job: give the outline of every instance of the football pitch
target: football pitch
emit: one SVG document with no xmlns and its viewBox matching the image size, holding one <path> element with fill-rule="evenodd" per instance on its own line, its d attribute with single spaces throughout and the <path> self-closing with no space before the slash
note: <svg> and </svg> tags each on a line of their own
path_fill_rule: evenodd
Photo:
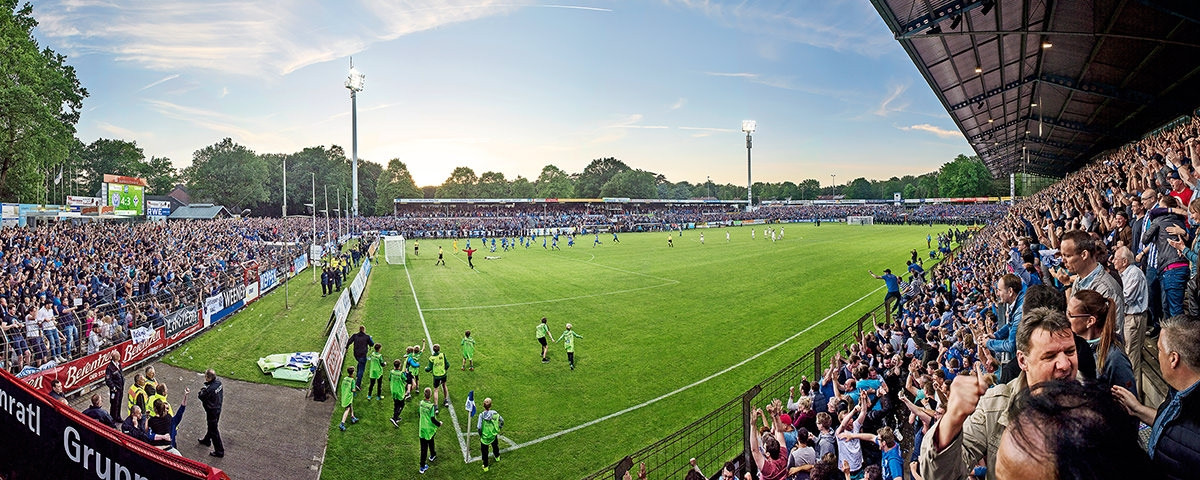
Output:
<svg viewBox="0 0 1200 480">
<path fill-rule="evenodd" d="M 405 266 L 380 263 L 369 279 L 366 300 L 352 313 L 347 328 L 353 334 L 361 322 L 382 348 L 387 364 L 403 355 L 405 346 L 428 340 L 441 345 L 452 365 L 447 381 L 452 403 L 437 416 L 444 423 L 436 435 L 437 455 L 426 478 L 478 478 L 482 473 L 475 425 L 463 408 L 468 391 L 474 390 L 477 404 L 489 396 L 505 421 L 501 436 L 502 459 L 486 474 L 507 479 L 580 478 L 687 425 L 789 363 L 878 304 L 884 299 L 883 282 L 870 277 L 866 270 L 901 272 L 912 248 L 927 258 L 926 237 L 947 227 L 786 224 L 784 237 L 773 242 L 763 236 L 763 226 L 747 227 L 672 232 L 674 247 L 667 247 L 667 232 L 619 234 L 620 244 L 604 233 L 594 248 L 594 235 L 579 235 L 573 248 L 561 236 L 558 250 L 543 249 L 540 239 L 528 248 L 490 252 L 473 239 L 475 270 L 468 268 L 464 252 L 452 252 L 452 240 L 420 240 L 420 256 L 414 256 L 410 239 Z M 334 409 L 322 478 L 416 478 L 418 469 L 417 396 L 407 403 L 398 429 L 389 422 L 393 405 L 385 387 L 384 400 L 366 400 L 365 388 L 354 400 L 359 423 L 339 432 L 341 408 Z M 567 322 L 583 337 L 575 341 L 576 369 L 570 371 L 562 343 L 550 343 L 550 363 L 542 363 L 534 327 L 546 316 L 553 336 L 561 335 Z M 466 329 L 476 341 L 475 371 L 460 371 L 460 342 Z M 435 265 L 439 245 L 445 250 L 446 266 Z M 431 386 L 432 374 L 421 371 L 421 387 Z"/>
</svg>

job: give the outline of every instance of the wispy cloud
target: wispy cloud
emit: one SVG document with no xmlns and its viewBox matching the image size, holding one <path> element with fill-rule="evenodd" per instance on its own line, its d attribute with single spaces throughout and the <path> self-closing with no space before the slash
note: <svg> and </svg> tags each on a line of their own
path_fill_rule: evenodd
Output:
<svg viewBox="0 0 1200 480">
<path fill-rule="evenodd" d="M 507 0 L 502 3 L 495 0 L 413 0 L 400 5 L 382 0 L 352 0 L 344 3 L 315 0 L 293 0 L 282 7 L 274 2 L 241 2 L 229 0 L 206 2 L 161 2 L 139 1 L 118 4 L 89 0 L 63 0 L 38 6 L 39 33 L 53 39 L 57 46 L 72 55 L 101 54 L 158 71 L 180 71 L 199 70 L 251 76 L 283 76 L 309 65 L 342 58 L 365 49 L 369 45 L 414 33 L 532 7 L 607 12 L 611 9 L 573 5 L 541 5 L 525 0 Z M 327 19 L 345 15 L 353 11 L 360 22 L 330 26 Z"/>
<path fill-rule="evenodd" d="M 879 23 L 878 14 L 865 2 L 844 2 L 840 1 L 818 2 L 785 2 L 758 2 L 707 0 L 669 0 L 667 2 L 697 11 L 714 21 L 764 38 L 763 42 L 799 43 L 842 52 L 851 52 L 874 58 L 884 55 L 887 51 L 884 47 L 895 45 L 895 41 Z M 776 54 L 774 48 L 765 49 L 760 45 L 759 51 L 769 57 Z M 847 9 L 858 9 L 857 14 L 847 14 Z"/>
<path fill-rule="evenodd" d="M 687 103 L 687 99 L 682 97 L 681 96 L 670 108 L 670 110 L 677 110 L 683 108 Z"/>
<path fill-rule="evenodd" d="M 929 124 L 915 124 L 917 125 L 905 126 L 898 126 L 899 130 L 910 131 L 919 131 L 931 133 L 942 138 L 962 138 L 962 133 L 957 130 L 950 130 Z"/>
<path fill-rule="evenodd" d="M 704 72 L 708 76 L 736 78 L 740 78 L 750 82 L 766 86 L 816 95 L 836 98 L 844 101 L 857 99 L 860 95 L 855 92 L 826 88 L 799 83 L 794 76 L 768 75 L 746 72 Z"/>
<path fill-rule="evenodd" d="M 677 129 L 687 131 L 691 131 L 696 132 L 691 134 L 691 137 L 698 138 L 708 137 L 718 133 L 736 133 L 738 130 L 727 128 L 703 127 L 697 127 L 681 126 Z"/>
<path fill-rule="evenodd" d="M 180 77 L 180 74 L 173 74 L 156 81 L 146 85 L 139 89 L 138 91 L 143 91 L 164 83 L 169 81 Z"/>
<path fill-rule="evenodd" d="M 903 100 L 901 97 L 907 89 L 907 85 L 894 85 L 889 88 L 888 93 L 879 105 L 875 109 L 873 113 L 878 116 L 887 116 L 894 112 L 901 112 L 908 106 L 908 102 Z"/>
<path fill-rule="evenodd" d="M 125 139 L 144 139 L 153 138 L 153 134 L 149 132 L 136 132 L 132 130 L 100 121 L 102 122 L 96 122 L 96 127 L 100 130 L 111 134 L 117 137 Z"/>
<path fill-rule="evenodd" d="M 229 91 L 228 87 L 222 87 L 221 91 L 218 97 L 218 98 L 222 98 L 226 97 L 229 93 Z"/>
<path fill-rule="evenodd" d="M 632 114 L 615 123 L 607 125 L 603 128 L 642 129 L 668 129 L 668 126 L 658 125 L 643 125 L 637 124 L 645 117 L 641 114 Z"/>
</svg>

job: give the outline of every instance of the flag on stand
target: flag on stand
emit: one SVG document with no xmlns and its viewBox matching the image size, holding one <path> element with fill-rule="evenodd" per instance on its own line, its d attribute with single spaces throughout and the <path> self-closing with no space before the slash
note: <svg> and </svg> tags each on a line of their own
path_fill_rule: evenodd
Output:
<svg viewBox="0 0 1200 480">
<path fill-rule="evenodd" d="M 474 390 L 469 391 L 467 399 L 465 403 L 465 410 L 469 413 L 470 417 L 474 417 L 476 414 L 476 406 L 474 400 Z"/>
</svg>

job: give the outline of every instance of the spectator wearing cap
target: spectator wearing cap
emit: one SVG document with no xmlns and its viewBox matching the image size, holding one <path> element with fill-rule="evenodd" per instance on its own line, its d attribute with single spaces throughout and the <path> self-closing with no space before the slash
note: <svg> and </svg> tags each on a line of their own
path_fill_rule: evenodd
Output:
<svg viewBox="0 0 1200 480">
<path fill-rule="evenodd" d="M 1167 174 L 1167 179 L 1171 189 L 1168 195 L 1177 198 L 1181 205 L 1188 205 L 1191 201 L 1193 197 L 1193 191 L 1181 178 L 1178 171 L 1172 171 Z"/>
<path fill-rule="evenodd" d="M 946 412 L 922 441 L 919 460 L 921 476 L 928 479 L 961 478 L 981 459 L 986 459 L 989 480 L 993 480 L 997 450 L 1001 437 L 1009 423 L 1007 411 L 1016 395 L 1034 385 L 1053 379 L 1074 379 L 1077 373 L 1078 364 L 1075 340 L 1070 324 L 1062 313 L 1046 308 L 1038 308 L 1024 313 L 1017 335 L 1017 361 L 1022 373 L 1012 381 L 989 388 L 981 370 L 977 365 L 975 375 L 958 375 L 951 385 Z"/>
<path fill-rule="evenodd" d="M 1155 464 L 1162 468 L 1167 477 L 1173 479 L 1195 478 L 1195 474 L 1200 467 L 1200 411 L 1200 394 L 1196 391 L 1200 381 L 1200 320 L 1179 316 L 1165 319 L 1157 341 L 1158 351 L 1157 359 L 1164 379 L 1170 387 L 1165 399 L 1156 410 L 1141 404 L 1131 392 L 1118 386 L 1112 387 L 1112 392 L 1123 405 L 1128 413 L 1145 423 L 1153 425 L 1147 447 L 1149 454 Z"/>
</svg>

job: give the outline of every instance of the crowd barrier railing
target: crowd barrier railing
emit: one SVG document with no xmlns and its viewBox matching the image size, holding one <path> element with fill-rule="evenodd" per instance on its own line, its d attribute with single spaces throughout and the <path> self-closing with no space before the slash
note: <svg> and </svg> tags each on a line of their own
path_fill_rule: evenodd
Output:
<svg viewBox="0 0 1200 480">
<path fill-rule="evenodd" d="M 640 463 L 646 463 L 648 478 L 682 478 L 691 467 L 689 460 L 695 458 L 700 469 L 705 472 L 718 472 L 727 461 L 732 461 L 743 471 L 749 471 L 753 463 L 749 441 L 754 427 L 750 422 L 752 408 L 764 405 L 775 398 L 786 399 L 790 388 L 798 385 L 801 379 L 806 376 L 811 380 L 821 376 L 830 358 L 846 344 L 854 343 L 863 335 L 864 329 L 872 327 L 876 321 L 885 322 L 887 317 L 885 307 L 881 304 L 781 369 L 741 394 L 692 423 L 661 439 L 584 478 L 584 480 L 620 480 L 626 472 L 632 470 Z"/>
</svg>

